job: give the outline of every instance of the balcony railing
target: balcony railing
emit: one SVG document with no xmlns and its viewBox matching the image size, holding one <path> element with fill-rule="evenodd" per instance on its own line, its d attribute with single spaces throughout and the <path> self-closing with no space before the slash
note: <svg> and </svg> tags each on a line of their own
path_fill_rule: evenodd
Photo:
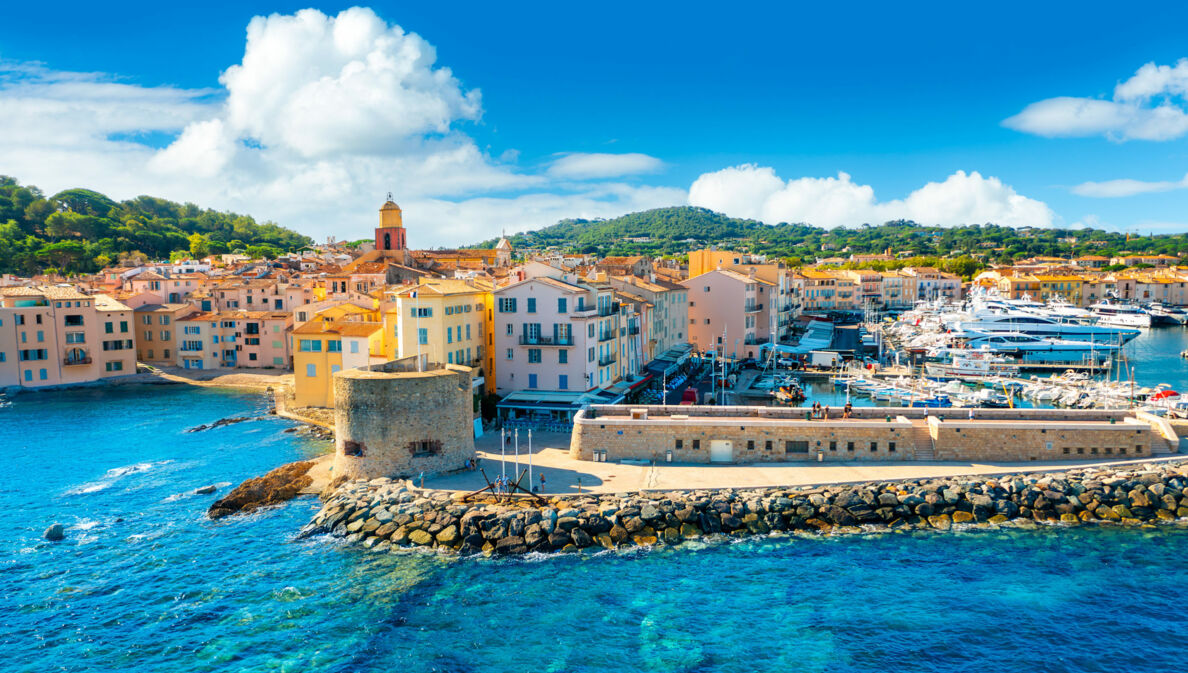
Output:
<svg viewBox="0 0 1188 673">
<path fill-rule="evenodd" d="M 628 335 L 638 335 L 640 332 L 640 328 L 637 326 L 629 326 L 628 329 Z"/>
<path fill-rule="evenodd" d="M 572 335 L 556 337 L 548 336 L 542 336 L 532 337 L 534 336 L 520 335 L 520 345 L 558 346 L 572 346 L 574 343 Z"/>
<path fill-rule="evenodd" d="M 598 360 L 599 366 L 606 366 L 615 363 L 617 360 L 617 355 L 613 353 L 606 356 L 602 357 Z"/>
<path fill-rule="evenodd" d="M 763 310 L 764 305 L 760 303 L 755 304 L 745 304 L 745 312 L 758 312 Z"/>
<path fill-rule="evenodd" d="M 93 359 L 88 355 L 80 357 L 68 357 L 63 359 L 63 366 L 91 365 Z"/>
<path fill-rule="evenodd" d="M 604 331 L 600 331 L 598 335 L 598 341 L 601 342 L 609 341 L 615 338 L 617 332 L 613 330 L 606 330 Z"/>
</svg>

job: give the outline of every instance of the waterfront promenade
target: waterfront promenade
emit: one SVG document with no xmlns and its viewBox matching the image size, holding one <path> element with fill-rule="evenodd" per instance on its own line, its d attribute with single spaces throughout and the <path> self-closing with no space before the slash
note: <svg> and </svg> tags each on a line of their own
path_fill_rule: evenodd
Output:
<svg viewBox="0 0 1188 673">
<path fill-rule="evenodd" d="M 1091 466 L 1138 464 L 1185 459 L 1179 455 L 1157 458 L 1146 457 L 1130 461 L 977 462 L 899 461 L 878 462 L 872 461 L 809 463 L 770 463 L 717 465 L 690 463 L 628 463 L 575 460 L 569 454 L 570 435 L 566 433 L 533 432 L 533 477 L 538 485 L 541 472 L 546 475 L 545 492 L 552 494 L 578 493 L 579 481 L 582 492 L 607 493 L 647 490 L 677 490 L 723 488 L 753 488 L 982 475 L 1008 473 L 1065 471 Z M 486 484 L 478 471 L 465 471 L 424 479 L 425 488 L 460 491 L 478 490 Z M 493 432 L 475 441 L 482 469 L 493 479 L 501 473 L 499 432 Z M 528 467 L 526 431 L 520 431 L 520 467 L 522 471 Z M 506 456 L 507 473 L 513 474 L 514 449 L 509 444 Z"/>
</svg>

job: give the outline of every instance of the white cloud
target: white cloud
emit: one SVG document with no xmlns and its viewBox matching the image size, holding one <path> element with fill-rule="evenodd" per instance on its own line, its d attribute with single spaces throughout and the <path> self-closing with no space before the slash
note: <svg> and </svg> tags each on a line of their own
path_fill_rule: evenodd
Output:
<svg viewBox="0 0 1188 673">
<path fill-rule="evenodd" d="M 1188 174 L 1183 179 L 1176 181 L 1143 181 L 1131 179 L 1120 179 L 1098 182 L 1086 182 L 1072 188 L 1073 193 L 1083 196 L 1105 198 L 1122 197 L 1148 193 L 1164 192 L 1188 188 Z"/>
<path fill-rule="evenodd" d="M 567 155 L 540 172 L 521 169 L 514 147 L 489 156 L 463 128 L 482 119 L 481 93 L 465 86 L 446 68 L 438 65 L 434 47 L 423 38 L 384 21 L 368 8 L 352 8 L 331 17 L 315 10 L 253 18 L 248 26 L 244 57 L 221 74 L 219 90 L 139 86 L 103 74 L 56 72 L 39 65 L 5 64 L 0 68 L 0 171 L 52 192 L 83 185 L 122 199 L 145 193 L 268 218 L 312 236 L 362 237 L 373 227 L 384 195 L 392 190 L 405 211 L 413 246 L 456 245 L 495 235 L 500 229 L 521 230 L 540 227 L 570 216 L 607 216 L 683 202 L 685 191 L 572 180 L 614 177 L 654 169 L 659 161 L 643 155 Z"/>
<path fill-rule="evenodd" d="M 1103 135 L 1117 141 L 1136 140 L 1162 141 L 1180 137 L 1188 133 L 1188 116 L 1183 107 L 1188 94 L 1188 59 L 1182 59 L 1174 66 L 1165 66 L 1149 63 L 1141 67 L 1132 77 L 1116 86 L 1112 100 L 1076 97 L 1055 97 L 1030 104 L 1017 114 L 1003 121 L 1003 126 L 1028 133 L 1049 137 L 1078 137 Z"/>
<path fill-rule="evenodd" d="M 856 226 L 865 223 L 877 224 L 899 218 L 910 219 L 923 224 L 954 225 L 991 222 L 1009 226 L 1051 226 L 1056 218 L 1046 204 L 1021 195 L 995 177 L 983 177 L 977 172 L 957 171 L 942 182 L 930 182 L 901 200 L 877 202 L 872 186 L 855 183 L 847 173 L 825 178 L 807 177 L 783 181 L 772 168 L 748 164 L 701 175 L 689 189 L 689 204 L 719 211 L 733 216 L 757 219 L 768 223 L 803 222 L 823 227 Z"/>
<path fill-rule="evenodd" d="M 582 180 L 596 178 L 610 178 L 636 174 L 654 172 L 664 165 L 659 159 L 645 154 L 635 153 L 614 154 L 610 153 L 568 153 L 553 161 L 548 168 L 549 175 L 556 177 Z"/>
</svg>

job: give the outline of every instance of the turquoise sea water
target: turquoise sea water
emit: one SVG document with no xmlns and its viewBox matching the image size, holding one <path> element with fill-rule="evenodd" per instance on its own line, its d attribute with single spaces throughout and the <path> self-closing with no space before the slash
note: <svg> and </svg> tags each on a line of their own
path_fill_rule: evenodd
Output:
<svg viewBox="0 0 1188 673">
<path fill-rule="evenodd" d="M 268 418 L 190 434 L 184 429 L 221 418 L 260 412 L 267 406 L 258 395 L 170 386 L 132 386 L 21 395 L 0 414 L 0 445 L 6 469 L 0 485 L 0 670 L 9 671 L 796 671 L 1179 670 L 1188 626 L 1182 612 L 1188 577 L 1188 530 L 1128 531 L 1099 528 L 950 534 L 891 534 L 823 539 L 769 539 L 688 549 L 508 560 L 454 559 L 412 554 L 377 554 L 319 539 L 295 542 L 292 535 L 317 509 L 313 498 L 247 517 L 211 522 L 203 515 L 213 496 L 187 495 L 203 484 L 238 481 L 319 451 L 320 444 L 283 431 L 290 423 Z M 68 539 L 55 545 L 43 541 L 40 533 L 54 520 L 66 524 Z M 1177 347 L 1159 373 L 1180 365 Z"/>
</svg>

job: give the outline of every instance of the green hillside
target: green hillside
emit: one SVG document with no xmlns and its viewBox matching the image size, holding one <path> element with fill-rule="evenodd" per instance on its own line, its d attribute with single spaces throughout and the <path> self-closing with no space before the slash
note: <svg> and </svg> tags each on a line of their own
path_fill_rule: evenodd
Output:
<svg viewBox="0 0 1188 673">
<path fill-rule="evenodd" d="M 677 255 L 709 245 L 805 261 L 854 253 L 881 253 L 889 248 L 895 253 L 909 253 L 921 257 L 967 256 L 984 261 L 1005 261 L 1038 255 L 1061 256 L 1095 254 L 1109 256 L 1123 251 L 1179 255 L 1188 251 L 1188 238 L 1183 234 L 1128 237 L 1121 233 L 1092 229 L 1014 228 L 988 224 L 949 227 L 923 226 L 910 221 L 892 221 L 880 225 L 828 230 L 804 224 L 771 224 L 729 217 L 703 208 L 684 206 L 650 210 L 605 220 L 565 220 L 540 230 L 517 234 L 509 239 L 516 249 L 554 247 L 569 252 L 584 252 L 605 255 Z M 476 247 L 493 247 L 497 239 L 482 242 Z M 650 241 L 625 240 L 648 237 Z"/>
<path fill-rule="evenodd" d="M 102 194 L 86 189 L 69 189 L 47 197 L 37 187 L 21 184 L 14 178 L 0 175 L 0 272 L 27 275 L 53 270 L 66 273 L 95 271 L 109 264 L 129 259 L 165 259 L 181 251 L 196 256 L 242 251 L 254 257 L 271 257 L 310 244 L 309 238 L 271 222 L 259 223 L 249 216 L 206 209 L 190 203 L 183 204 L 148 196 L 117 202 Z"/>
</svg>

